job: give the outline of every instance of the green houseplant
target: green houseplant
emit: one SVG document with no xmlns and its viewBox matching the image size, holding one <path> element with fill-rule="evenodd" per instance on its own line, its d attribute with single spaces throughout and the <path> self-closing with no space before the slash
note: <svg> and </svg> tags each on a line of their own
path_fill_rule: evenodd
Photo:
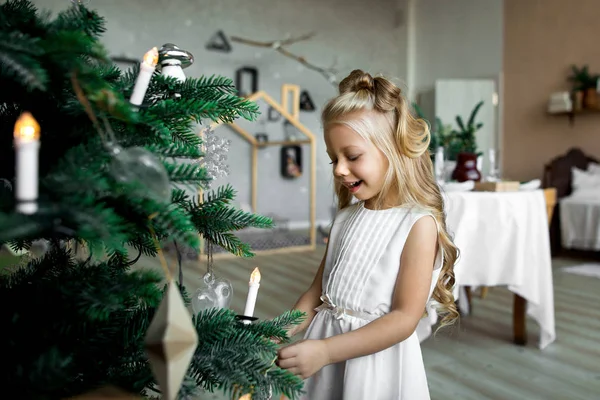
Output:
<svg viewBox="0 0 600 400">
<path fill-rule="evenodd" d="M 580 109 L 582 104 L 587 108 L 598 108 L 597 87 L 597 83 L 600 75 L 590 73 L 588 65 L 585 65 L 579 69 L 576 65 L 572 65 L 571 68 L 572 73 L 568 79 L 573 85 L 572 90 L 576 109 Z"/>
<path fill-rule="evenodd" d="M 459 181 L 473 180 L 477 181 L 481 179 L 481 175 L 476 166 L 477 157 L 481 154 L 477 152 L 476 136 L 474 135 L 483 127 L 483 123 L 476 121 L 476 117 L 484 102 L 480 101 L 473 109 L 466 123 L 460 115 L 456 115 L 456 121 L 458 128 L 452 136 L 451 148 L 449 149 L 456 154 L 457 165 L 452 175 L 452 179 Z"/>
</svg>

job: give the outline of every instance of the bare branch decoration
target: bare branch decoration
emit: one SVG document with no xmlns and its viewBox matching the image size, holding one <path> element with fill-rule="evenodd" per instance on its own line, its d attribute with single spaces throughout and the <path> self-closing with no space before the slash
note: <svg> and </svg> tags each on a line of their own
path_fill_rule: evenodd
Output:
<svg viewBox="0 0 600 400">
<path fill-rule="evenodd" d="M 294 38 L 289 38 L 284 40 L 272 41 L 258 41 L 234 36 L 230 37 L 230 41 L 256 47 L 271 48 L 283 55 L 298 62 L 307 68 L 317 72 L 324 76 L 328 82 L 337 87 L 338 83 L 336 78 L 337 70 L 332 67 L 330 68 L 326 68 L 320 67 L 307 61 L 305 57 L 296 55 L 283 47 L 284 46 L 288 46 L 299 42 L 308 40 L 314 37 L 316 33 L 310 33 Z"/>
</svg>

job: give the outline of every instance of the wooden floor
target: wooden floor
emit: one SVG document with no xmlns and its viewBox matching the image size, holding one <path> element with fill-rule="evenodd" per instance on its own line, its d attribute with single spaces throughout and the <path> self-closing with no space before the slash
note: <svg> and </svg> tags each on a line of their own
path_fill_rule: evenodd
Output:
<svg viewBox="0 0 600 400">
<path fill-rule="evenodd" d="M 542 351 L 537 348 L 538 326 L 528 318 L 529 344 L 522 348 L 511 343 L 512 325 L 512 294 L 504 288 L 491 288 L 485 299 L 474 298 L 473 315 L 463 318 L 457 326 L 439 331 L 436 337 L 429 338 L 422 345 L 432 400 L 479 400 L 483 399 L 512 400 L 553 400 L 600 399 L 600 280 L 560 272 L 560 267 L 577 263 L 569 260 L 554 260 L 555 305 L 557 341 Z M 238 312 L 243 311 L 247 290 L 247 282 L 253 268 L 259 266 L 262 278 L 255 315 L 260 318 L 271 318 L 292 307 L 298 296 L 310 285 L 323 253 L 323 247 L 314 252 L 293 253 L 259 256 L 252 259 L 233 259 L 215 260 L 216 275 L 229 279 L 235 288 L 231 307 Z M 197 287 L 206 268 L 205 262 L 185 262 L 184 267 L 184 282 L 190 291 Z"/>
</svg>

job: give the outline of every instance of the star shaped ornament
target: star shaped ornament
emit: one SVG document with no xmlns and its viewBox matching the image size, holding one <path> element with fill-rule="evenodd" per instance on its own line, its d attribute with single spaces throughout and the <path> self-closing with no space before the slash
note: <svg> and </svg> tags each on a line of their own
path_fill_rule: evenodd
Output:
<svg viewBox="0 0 600 400">
<path fill-rule="evenodd" d="M 165 295 L 147 331 L 145 340 L 146 350 L 153 373 L 159 385 L 164 399 L 169 400 L 175 400 L 198 344 L 198 336 L 180 293 L 176 283 L 171 280 L 168 285 Z"/>
</svg>

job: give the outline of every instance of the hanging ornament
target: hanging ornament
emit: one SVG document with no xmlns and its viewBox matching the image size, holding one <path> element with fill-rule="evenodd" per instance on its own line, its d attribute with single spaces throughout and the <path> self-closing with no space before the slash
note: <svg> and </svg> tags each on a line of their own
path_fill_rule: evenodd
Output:
<svg viewBox="0 0 600 400">
<path fill-rule="evenodd" d="M 202 283 L 195 292 L 192 298 L 192 306 L 193 310 L 196 315 L 205 310 L 214 308 L 225 309 L 229 308 L 231 301 L 233 290 L 231 283 L 227 279 L 217 278 L 209 273 L 206 273 L 202 279 Z"/>
<path fill-rule="evenodd" d="M 140 197 L 148 197 L 162 203 L 171 201 L 171 189 L 169 176 L 163 164 L 158 157 L 146 149 L 139 147 L 124 148 L 119 145 L 115 134 L 108 120 L 104 117 L 102 117 L 103 124 L 108 138 L 103 135 L 104 146 L 112 157 L 109 169 L 112 175 L 118 182 L 125 183 L 137 183 L 136 190 Z"/>
<path fill-rule="evenodd" d="M 149 197 L 159 202 L 169 202 L 171 198 L 171 187 L 168 174 L 162 162 L 151 152 L 141 147 L 123 148 L 113 143 L 109 143 L 107 146 L 113 157 L 110 167 L 111 173 L 116 180 L 122 183 L 131 183 L 136 182 L 144 186 L 139 189 L 140 194 L 145 197 Z"/>
<path fill-rule="evenodd" d="M 158 383 L 164 399 L 169 400 L 175 400 L 198 344 L 198 336 L 177 285 L 173 280 L 169 279 L 165 295 L 148 329 L 145 340 L 147 354 L 154 376 Z"/>
<path fill-rule="evenodd" d="M 229 308 L 233 294 L 233 288 L 230 282 L 226 279 L 216 277 L 213 270 L 212 244 L 206 240 L 207 248 L 207 271 L 202 280 L 202 283 L 192 296 L 192 307 L 195 315 L 205 310 L 213 308 Z"/>
<path fill-rule="evenodd" d="M 212 181 L 220 177 L 226 177 L 229 173 L 229 168 L 227 164 L 227 155 L 231 142 L 217 136 L 210 125 L 202 130 L 204 156 L 200 161 L 200 165 L 205 168 L 208 176 Z M 211 186 L 209 181 L 207 187 Z"/>
<path fill-rule="evenodd" d="M 165 43 L 159 51 L 159 59 L 158 68 L 161 72 L 162 75 L 174 77 L 183 82 L 186 78 L 183 69 L 188 67 L 194 63 L 194 57 L 190 52 L 186 51 L 171 43 Z"/>
</svg>

